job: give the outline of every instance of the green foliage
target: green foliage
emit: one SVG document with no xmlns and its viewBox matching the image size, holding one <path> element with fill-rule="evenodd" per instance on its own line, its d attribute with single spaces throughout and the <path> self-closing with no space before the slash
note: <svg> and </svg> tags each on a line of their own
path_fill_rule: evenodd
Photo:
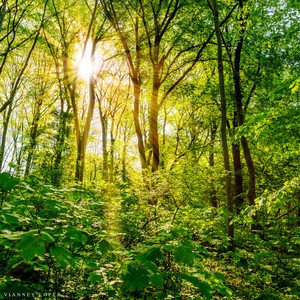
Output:
<svg viewBox="0 0 300 300">
<path fill-rule="evenodd" d="M 4 293 L 35 293 L 38 300 L 46 292 L 59 299 L 299 299 L 299 271 L 299 123 L 299 7 L 295 0 L 241 1 L 217 1 L 222 35 L 229 149 L 231 166 L 238 166 L 232 142 L 240 146 L 241 171 L 231 170 L 233 182 L 241 174 L 243 181 L 232 186 L 233 195 L 238 201 L 236 187 L 241 188 L 242 205 L 232 212 L 228 212 L 220 130 L 220 100 L 217 70 L 217 50 L 210 2 L 187 0 L 159 0 L 47 1 L 44 21 L 37 37 L 45 0 L 3 1 L 0 10 L 0 170 L 0 299 L 5 298 Z M 92 62 L 100 70 L 91 82 L 84 81 L 77 69 L 82 48 L 88 52 L 91 40 L 97 41 Z M 147 164 L 158 154 L 153 151 L 158 146 L 160 161 L 158 171 L 140 170 L 141 138 L 145 149 Z M 74 184 L 74 171 L 79 147 L 86 148 L 85 156 L 84 181 Z M 247 194 L 255 178 L 255 205 L 248 205 Z M 228 220 L 234 227 L 234 241 L 227 237 Z M 246 138 L 254 169 L 251 176 L 250 157 L 245 155 L 245 145 Z M 87 143 L 76 134 L 77 129 L 82 133 L 88 133 Z M 85 124 L 85 114 L 94 115 L 91 124 Z M 239 91 L 241 104 L 237 102 Z"/>
<path fill-rule="evenodd" d="M 149 238 L 140 243 L 130 251 L 130 259 L 127 263 L 123 272 L 123 277 L 124 283 L 122 287 L 124 295 L 130 294 L 133 296 L 161 297 L 163 298 L 174 297 L 179 299 L 188 293 L 190 296 L 194 295 L 201 294 L 204 299 L 211 299 L 214 293 L 220 293 L 224 295 L 230 295 L 232 291 L 224 285 L 225 278 L 212 274 L 206 270 L 201 263 L 203 256 L 203 248 L 189 239 L 187 230 L 178 226 L 171 226 L 171 227 L 157 229 L 150 234 Z"/>
<path fill-rule="evenodd" d="M 39 292 L 46 288 L 57 293 L 64 285 L 77 284 L 76 282 L 91 282 L 96 280 L 86 275 L 99 268 L 107 255 L 112 249 L 109 242 L 103 238 L 104 234 L 99 225 L 102 207 L 101 203 L 82 203 L 83 197 L 76 204 L 71 201 L 73 196 L 81 192 L 76 189 L 57 189 L 49 185 L 45 185 L 35 177 L 29 177 L 25 180 L 14 180 L 13 183 L 19 183 L 18 188 L 9 194 L 2 208 L 1 223 L 0 248 L 4 255 L 2 260 L 1 277 L 6 278 L 1 287 L 1 291 L 6 291 L 22 278 L 22 286 L 32 291 Z M 93 252 L 96 248 L 100 252 Z M 74 274 L 82 274 L 77 276 Z M 39 282 L 38 286 L 35 282 Z"/>
<path fill-rule="evenodd" d="M 4 173 L 0 173 L 0 188 L 2 192 L 5 192 L 10 190 L 16 185 L 19 183 L 19 179 L 12 176 L 8 173 L 6 172 L 2 172 Z"/>
</svg>

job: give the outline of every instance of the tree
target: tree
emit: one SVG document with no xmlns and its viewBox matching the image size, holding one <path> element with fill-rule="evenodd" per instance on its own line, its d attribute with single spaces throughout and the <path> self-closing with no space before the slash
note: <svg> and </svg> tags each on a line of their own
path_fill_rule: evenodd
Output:
<svg viewBox="0 0 300 300">
<path fill-rule="evenodd" d="M 6 7 L 7 1 L 3 2 L 1 9 L 1 29 L 3 29 L 4 20 L 8 17 L 7 21 L 5 22 L 6 32 L 0 39 L 0 43 L 4 40 L 8 42 L 3 52 L 3 56 L 0 67 L 0 74 L 2 73 L 10 53 L 28 41 L 33 35 L 34 38 L 23 61 L 21 61 L 21 66 L 17 71 L 15 77 L 12 81 L 10 92 L 5 101 L 0 105 L 0 113 L 3 113 L 4 125 L 1 141 L 0 158 L 0 169 L 2 169 L 5 152 L 5 148 L 7 133 L 14 101 L 22 83 L 23 77 L 39 38 L 41 31 L 44 26 L 48 0 L 46 0 L 43 7 L 42 13 L 37 20 L 32 20 L 33 24 L 36 22 L 37 29 L 36 29 L 23 39 L 17 39 L 17 34 L 20 29 L 22 31 L 21 22 L 28 12 L 31 7 L 32 2 L 24 6 L 17 3 L 8 8 Z M 8 107 L 8 112 L 5 111 Z"/>
<path fill-rule="evenodd" d="M 62 83 L 66 91 L 67 91 L 74 119 L 75 136 L 77 153 L 76 156 L 75 177 L 78 182 L 82 183 L 83 181 L 85 160 L 87 143 L 89 135 L 96 100 L 95 91 L 95 74 L 91 71 L 88 80 L 88 93 L 89 103 L 86 115 L 81 123 L 80 113 L 77 100 L 78 96 L 82 96 L 78 90 L 79 86 L 78 81 L 78 75 L 71 64 L 73 52 L 74 44 L 77 38 L 78 32 L 70 32 L 70 28 L 67 24 L 70 20 L 68 16 L 60 15 L 57 9 L 54 1 L 52 1 L 56 19 L 59 28 L 62 50 L 62 60 L 63 78 Z M 98 7 L 98 1 L 95 1 L 91 12 L 91 16 L 87 27 L 87 31 L 83 39 L 83 43 L 81 59 L 85 57 L 93 63 L 96 49 L 98 43 L 102 37 L 103 22 L 102 25 L 98 25 L 96 21 L 96 15 Z M 67 10 L 62 10 L 64 14 Z"/>
<path fill-rule="evenodd" d="M 114 171 L 115 142 L 117 138 L 119 126 L 122 121 L 122 118 L 128 104 L 130 83 L 127 74 L 123 72 L 124 68 L 124 64 L 122 62 L 112 61 L 109 57 L 106 65 L 103 61 L 97 82 L 97 86 L 96 97 L 98 101 L 99 112 L 102 132 L 101 131 L 102 141 L 103 163 L 103 176 L 106 180 L 110 177 L 110 181 L 113 181 Z M 108 141 L 110 141 L 110 150 L 108 146 Z M 110 169 L 110 176 L 108 176 L 108 172 Z M 110 137 L 107 136 L 110 132 Z"/>
<path fill-rule="evenodd" d="M 107 15 L 118 35 L 123 46 L 127 60 L 131 79 L 133 83 L 135 101 L 133 111 L 135 128 L 138 140 L 138 145 L 142 167 L 144 170 L 147 166 L 146 153 L 148 149 L 146 141 L 143 138 L 140 120 L 141 87 L 143 83 L 150 88 L 150 97 L 148 104 L 149 149 L 151 157 L 151 167 L 152 171 L 157 171 L 160 163 L 160 152 L 158 122 L 159 122 L 159 112 L 164 103 L 173 90 L 181 83 L 194 67 L 201 57 L 203 52 L 213 35 L 213 31 L 202 38 L 201 41 L 195 41 L 189 29 L 189 24 L 195 21 L 195 17 L 200 15 L 206 17 L 205 13 L 199 11 L 199 6 L 193 6 L 192 2 L 184 2 L 179 0 L 173 1 L 136 1 L 138 2 L 126 5 L 127 15 L 131 23 L 127 25 L 120 13 L 119 2 L 111 0 L 112 1 L 101 1 Z M 127 35 L 127 26 L 130 26 L 135 33 L 133 39 Z M 171 31 L 176 34 L 175 39 L 171 40 L 169 38 Z M 144 74 L 151 74 L 149 82 L 145 76 Z M 129 46 L 132 42 L 136 46 L 133 48 Z M 194 27 L 201 25 L 193 23 Z M 185 17 L 185 23 L 181 22 Z M 144 35 L 147 39 L 145 44 Z M 143 61 L 147 62 L 146 67 Z M 174 32 L 175 27 L 178 31 Z"/>
<path fill-rule="evenodd" d="M 228 236 L 233 242 L 234 236 L 234 226 L 232 222 L 233 206 L 232 183 L 232 179 L 229 154 L 227 136 L 227 106 L 225 90 L 225 83 L 224 74 L 223 59 L 222 40 L 220 27 L 219 22 L 219 16 L 217 4 L 217 0 L 212 0 L 212 10 L 214 19 L 214 23 L 217 41 L 218 53 L 218 65 L 219 83 L 221 106 L 221 134 L 223 154 L 224 166 L 226 182 L 227 208 L 229 215 L 227 220 Z"/>
</svg>

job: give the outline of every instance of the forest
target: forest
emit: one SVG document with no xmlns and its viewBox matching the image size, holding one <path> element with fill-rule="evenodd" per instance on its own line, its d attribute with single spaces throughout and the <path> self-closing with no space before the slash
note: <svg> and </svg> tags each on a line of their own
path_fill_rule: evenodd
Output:
<svg viewBox="0 0 300 300">
<path fill-rule="evenodd" d="M 300 6 L 297 0 L 1 0 L 0 12 L 0 299 L 259 299 L 264 300 L 299 299 L 300 291 L 300 191 L 299 178 L 300 107 L 299 103 L 300 69 Z"/>
</svg>

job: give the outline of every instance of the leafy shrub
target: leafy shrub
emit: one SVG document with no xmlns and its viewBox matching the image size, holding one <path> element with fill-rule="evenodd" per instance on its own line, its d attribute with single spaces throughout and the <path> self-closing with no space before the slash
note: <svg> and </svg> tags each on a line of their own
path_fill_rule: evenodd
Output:
<svg viewBox="0 0 300 300">
<path fill-rule="evenodd" d="M 2 173 L 0 177 L 3 203 L 2 207 L 0 244 L 2 256 L 0 269 L 1 275 L 1 293 L 12 291 L 50 292 L 66 294 L 70 296 L 98 293 L 100 289 L 93 290 L 92 283 L 101 279 L 102 275 L 97 277 L 97 272 L 107 261 L 108 250 L 110 246 L 102 227 L 103 202 L 90 201 L 83 192 L 84 199 L 73 201 L 81 191 L 77 189 L 58 189 L 49 185 L 45 185 L 35 177 L 29 177 L 24 181 Z M 5 177 L 7 181 L 1 181 Z"/>
</svg>

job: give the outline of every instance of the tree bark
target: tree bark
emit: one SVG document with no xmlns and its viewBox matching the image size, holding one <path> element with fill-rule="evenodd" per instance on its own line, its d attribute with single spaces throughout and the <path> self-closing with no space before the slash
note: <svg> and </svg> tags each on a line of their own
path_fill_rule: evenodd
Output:
<svg viewBox="0 0 300 300">
<path fill-rule="evenodd" d="M 160 162 L 160 154 L 159 143 L 158 122 L 158 111 L 159 111 L 157 99 L 158 99 L 158 87 L 157 82 L 153 82 L 153 88 L 150 106 L 150 112 L 149 121 L 150 129 L 149 136 L 150 146 L 152 150 L 152 172 L 154 172 L 158 170 Z"/>
<path fill-rule="evenodd" d="M 1 7 L 0 8 L 0 32 L 2 31 L 2 27 L 4 19 L 6 12 L 6 10 L 7 0 L 3 0 L 2 3 Z"/>
<path fill-rule="evenodd" d="M 11 102 L 8 107 L 7 111 L 4 111 L 3 114 L 3 127 L 1 140 L 0 153 L 0 172 L 2 171 L 4 160 L 5 155 L 6 141 L 11 115 L 13 108 L 13 103 Z"/>
<path fill-rule="evenodd" d="M 232 222 L 233 207 L 232 186 L 231 171 L 229 155 L 227 136 L 227 109 L 225 89 L 225 84 L 223 62 L 222 45 L 221 32 L 219 24 L 219 17 L 217 5 L 217 0 L 212 0 L 212 4 L 214 19 L 214 23 L 217 40 L 218 54 L 218 64 L 219 84 L 221 103 L 221 134 L 223 154 L 223 159 L 224 163 L 226 187 L 227 203 L 227 208 L 229 215 L 227 219 L 227 233 L 232 243 L 234 239 L 234 226 Z"/>
<path fill-rule="evenodd" d="M 211 131 L 210 136 L 210 143 L 209 164 L 209 165 L 212 171 L 215 165 L 214 151 L 214 147 L 217 130 L 217 125 L 215 121 L 213 121 L 211 122 L 210 131 Z M 210 192 L 211 206 L 217 208 L 218 206 L 217 195 L 215 185 L 213 178 L 211 182 Z"/>
<path fill-rule="evenodd" d="M 238 126 L 242 126 L 244 123 L 243 97 L 242 93 L 241 82 L 240 70 L 241 54 L 243 46 L 246 21 L 243 15 L 243 11 L 241 11 L 240 23 L 241 25 L 240 38 L 237 44 L 234 55 L 233 76 L 234 81 L 235 99 Z M 251 154 L 247 139 L 244 135 L 241 138 L 241 143 L 248 171 L 249 177 L 248 200 L 249 205 L 255 205 L 254 201 L 256 197 L 256 179 L 255 168 Z M 239 6 L 241 10 L 243 10 L 244 2 L 243 0 L 239 0 Z"/>
<path fill-rule="evenodd" d="M 244 201 L 243 194 L 243 177 L 242 168 L 241 157 L 239 140 L 233 142 L 232 145 L 233 166 L 234 170 L 234 200 L 236 212 L 239 214 L 241 210 L 242 205 Z M 238 127 L 237 115 L 235 110 L 234 114 L 233 125 L 234 134 L 237 129 Z"/>
<path fill-rule="evenodd" d="M 107 127 L 108 125 L 107 118 L 103 111 L 101 101 L 103 99 L 98 98 L 99 108 L 99 112 L 101 125 L 102 133 L 102 147 L 103 161 L 102 165 L 103 169 L 103 176 L 104 180 L 107 180 L 108 176 L 108 158 L 107 141 L 108 131 Z"/>
<path fill-rule="evenodd" d="M 147 163 L 146 156 L 145 147 L 143 138 L 143 134 L 142 132 L 139 118 L 140 114 L 140 99 L 141 87 L 138 78 L 133 78 L 132 76 L 132 80 L 134 87 L 134 106 L 133 113 L 134 125 L 137 138 L 138 142 L 138 147 L 141 164 L 142 170 L 146 169 L 148 165 Z"/>
<path fill-rule="evenodd" d="M 61 164 L 65 148 L 65 142 L 68 135 L 68 122 L 69 108 L 65 111 L 64 112 L 63 102 L 61 105 L 61 110 L 59 116 L 58 132 L 57 134 L 55 148 L 55 153 L 53 166 L 52 171 L 51 180 L 52 184 L 56 186 L 60 186 L 62 177 L 63 176 L 63 172 Z"/>
<path fill-rule="evenodd" d="M 82 183 L 83 181 L 84 176 L 85 158 L 86 152 L 87 142 L 89 135 L 95 104 L 95 81 L 92 75 L 89 80 L 89 104 L 87 116 L 86 116 L 84 128 L 82 134 L 79 138 L 77 149 L 77 153 L 76 170 L 75 176 L 78 182 Z"/>
<path fill-rule="evenodd" d="M 34 113 L 32 123 L 30 124 L 29 141 L 27 149 L 28 154 L 27 155 L 26 164 L 25 169 L 24 176 L 28 176 L 30 172 L 32 165 L 33 157 L 37 144 L 38 133 L 39 123 L 41 115 L 41 109 L 43 102 L 42 98 L 38 99 L 35 104 Z"/>
</svg>

